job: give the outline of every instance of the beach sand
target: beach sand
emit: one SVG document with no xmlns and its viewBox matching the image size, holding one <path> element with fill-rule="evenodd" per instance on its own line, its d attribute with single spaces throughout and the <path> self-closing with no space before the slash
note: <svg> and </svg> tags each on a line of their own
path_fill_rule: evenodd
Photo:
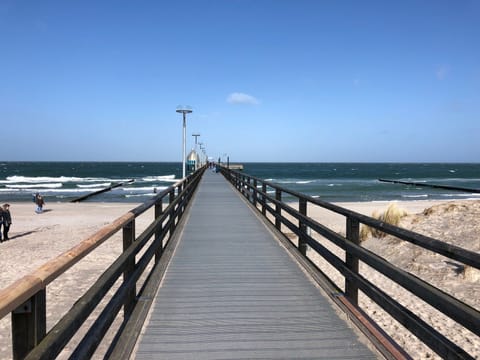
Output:
<svg viewBox="0 0 480 360">
<path fill-rule="evenodd" d="M 137 204 L 123 203 L 47 203 L 43 214 L 34 214 L 34 203 L 11 203 L 12 225 L 10 231 L 10 240 L 0 244 L 0 262 L 2 269 L 0 276 L 0 289 L 4 288 L 16 280 L 34 270 L 42 264 L 71 248 L 104 226 L 133 208 Z M 361 244 L 367 248 L 385 257 L 391 262 L 440 287 L 478 310 L 480 306 L 480 277 L 476 271 L 464 271 L 461 266 L 439 255 L 434 255 L 391 237 L 379 239 L 371 238 Z M 435 201 L 411 201 L 397 203 L 410 214 L 402 220 L 402 226 L 480 253 L 480 216 L 480 201 L 456 201 L 445 204 Z M 62 317 L 105 269 L 118 257 L 122 250 L 122 239 L 120 231 L 47 287 L 47 327 L 49 328 Z M 360 271 L 405 305 L 419 312 L 424 320 L 434 323 L 448 336 L 473 356 L 480 359 L 480 339 L 447 319 L 435 310 L 361 263 Z M 437 358 L 435 354 L 417 341 L 397 323 L 361 294 L 360 303 L 370 316 L 376 321 L 402 346 L 416 359 L 426 359 Z M 308 214 L 333 230 L 345 234 L 345 218 L 321 209 L 309 207 Z M 0 359 L 11 359 L 10 316 L 0 320 Z M 339 205 L 370 216 L 375 211 L 383 211 L 388 207 L 388 202 L 366 202 L 362 203 L 343 203 Z M 330 268 L 310 250 L 308 255 L 343 288 L 343 278 L 334 270 Z M 149 210 L 136 220 L 136 233 L 140 234 L 153 218 L 153 210 Z M 342 251 L 333 246 L 328 246 L 336 253 L 342 256 Z M 432 209 L 424 214 L 424 209 Z"/>
</svg>

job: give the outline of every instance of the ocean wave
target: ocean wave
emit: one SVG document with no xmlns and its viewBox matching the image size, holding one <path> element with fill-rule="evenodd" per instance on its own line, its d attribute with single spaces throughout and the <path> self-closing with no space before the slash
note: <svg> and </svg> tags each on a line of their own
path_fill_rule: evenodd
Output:
<svg viewBox="0 0 480 360">
<path fill-rule="evenodd" d="M 150 187 L 127 187 L 121 188 L 121 190 L 126 191 L 151 191 L 153 192 L 155 188 L 157 191 L 161 191 L 164 190 L 168 188 L 167 186 L 152 186 Z"/>
<path fill-rule="evenodd" d="M 153 193 L 149 193 L 133 194 L 126 194 L 125 196 L 126 198 L 137 197 L 143 197 L 148 196 L 152 197 L 158 194 L 151 192 Z"/>
<path fill-rule="evenodd" d="M 476 193 L 466 193 L 462 194 L 456 193 L 455 194 L 451 193 L 449 194 L 441 194 L 442 197 L 458 197 L 475 198 L 479 198 L 480 196 L 480 194 Z"/>
<path fill-rule="evenodd" d="M 20 189 L 16 188 L 1 188 L 0 192 L 7 193 L 33 193 L 40 192 L 41 194 L 52 193 L 86 193 L 98 191 L 104 188 L 98 188 L 78 189 L 72 188 L 68 189 L 62 188 L 24 188 Z"/>
<path fill-rule="evenodd" d="M 175 179 L 175 175 L 164 175 L 162 176 L 151 176 L 143 177 L 142 180 L 147 182 L 160 181 L 169 182 L 178 181 L 178 179 Z"/>
<path fill-rule="evenodd" d="M 64 176 L 56 177 L 38 177 L 16 176 L 8 176 L 5 180 L 1 180 L 0 183 L 56 183 L 60 182 L 64 183 L 75 182 L 84 182 L 115 181 L 120 182 L 130 180 L 128 179 L 123 180 L 119 179 L 115 180 L 104 178 L 94 178 L 86 177 L 88 178 L 74 177 L 68 177 Z"/>
<path fill-rule="evenodd" d="M 0 188 L 0 192 L 5 192 L 9 193 L 22 191 L 19 189 L 4 188 Z"/>
<path fill-rule="evenodd" d="M 307 180 L 289 179 L 283 179 L 274 181 L 275 183 L 282 184 L 295 184 L 299 185 L 312 183 L 316 181 L 317 180 Z"/>
<path fill-rule="evenodd" d="M 416 195 L 401 195 L 402 198 L 426 198 L 430 195 L 426 194 L 420 194 Z"/>
<path fill-rule="evenodd" d="M 106 182 L 108 183 L 96 183 L 85 185 L 83 185 L 77 184 L 77 187 L 85 189 L 96 187 L 106 187 L 111 186 L 112 183 L 110 182 Z"/>
<path fill-rule="evenodd" d="M 49 188 L 60 188 L 64 185 L 61 183 L 42 183 L 38 184 L 26 184 L 4 185 L 8 188 L 17 189 L 33 189 L 40 188 L 38 189 Z"/>
</svg>

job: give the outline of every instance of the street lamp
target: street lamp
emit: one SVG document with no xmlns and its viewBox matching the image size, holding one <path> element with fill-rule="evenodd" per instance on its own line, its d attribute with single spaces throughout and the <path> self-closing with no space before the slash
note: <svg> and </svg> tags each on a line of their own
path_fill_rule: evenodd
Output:
<svg viewBox="0 0 480 360">
<path fill-rule="evenodd" d="M 197 146 L 197 138 L 201 135 L 197 133 L 196 133 L 191 135 L 194 137 L 195 137 L 195 150 Z"/>
<path fill-rule="evenodd" d="M 182 113 L 183 115 L 183 152 L 182 161 L 183 167 L 182 178 L 185 178 L 186 168 L 185 164 L 186 158 L 186 114 L 188 113 L 192 113 L 192 109 L 190 107 L 186 106 L 177 106 L 176 112 L 178 113 Z"/>
</svg>

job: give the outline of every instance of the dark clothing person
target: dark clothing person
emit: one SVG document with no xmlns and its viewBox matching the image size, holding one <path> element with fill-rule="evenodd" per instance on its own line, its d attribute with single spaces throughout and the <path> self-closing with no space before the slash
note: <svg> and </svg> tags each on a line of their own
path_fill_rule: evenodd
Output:
<svg viewBox="0 0 480 360">
<path fill-rule="evenodd" d="M 3 209 L 3 231 L 4 241 L 9 240 L 8 234 L 10 227 L 12 223 L 11 214 L 9 208 L 10 205 L 8 204 L 4 204 Z"/>
<path fill-rule="evenodd" d="M 43 197 L 39 194 L 37 193 L 35 197 L 35 202 L 37 206 L 35 211 L 37 212 L 35 213 L 42 213 L 43 211 L 43 206 L 45 202 L 44 201 Z"/>
<path fill-rule="evenodd" d="M 3 209 L 4 208 L 0 207 L 0 242 L 3 242 L 2 236 L 1 229 L 4 223 L 4 214 Z"/>
</svg>

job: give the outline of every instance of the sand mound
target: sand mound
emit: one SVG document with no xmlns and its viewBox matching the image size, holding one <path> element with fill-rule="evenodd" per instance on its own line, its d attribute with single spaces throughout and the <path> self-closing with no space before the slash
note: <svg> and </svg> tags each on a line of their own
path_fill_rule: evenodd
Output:
<svg viewBox="0 0 480 360">
<path fill-rule="evenodd" d="M 441 289 L 476 308 L 480 308 L 480 270 L 467 266 L 450 259 L 388 235 L 384 239 L 372 238 L 365 242 L 365 246 L 401 268 L 431 283 Z M 474 252 L 480 252 L 480 201 L 459 201 L 435 205 L 426 209 L 422 213 L 405 216 L 400 221 L 399 226 L 416 232 Z"/>
</svg>

